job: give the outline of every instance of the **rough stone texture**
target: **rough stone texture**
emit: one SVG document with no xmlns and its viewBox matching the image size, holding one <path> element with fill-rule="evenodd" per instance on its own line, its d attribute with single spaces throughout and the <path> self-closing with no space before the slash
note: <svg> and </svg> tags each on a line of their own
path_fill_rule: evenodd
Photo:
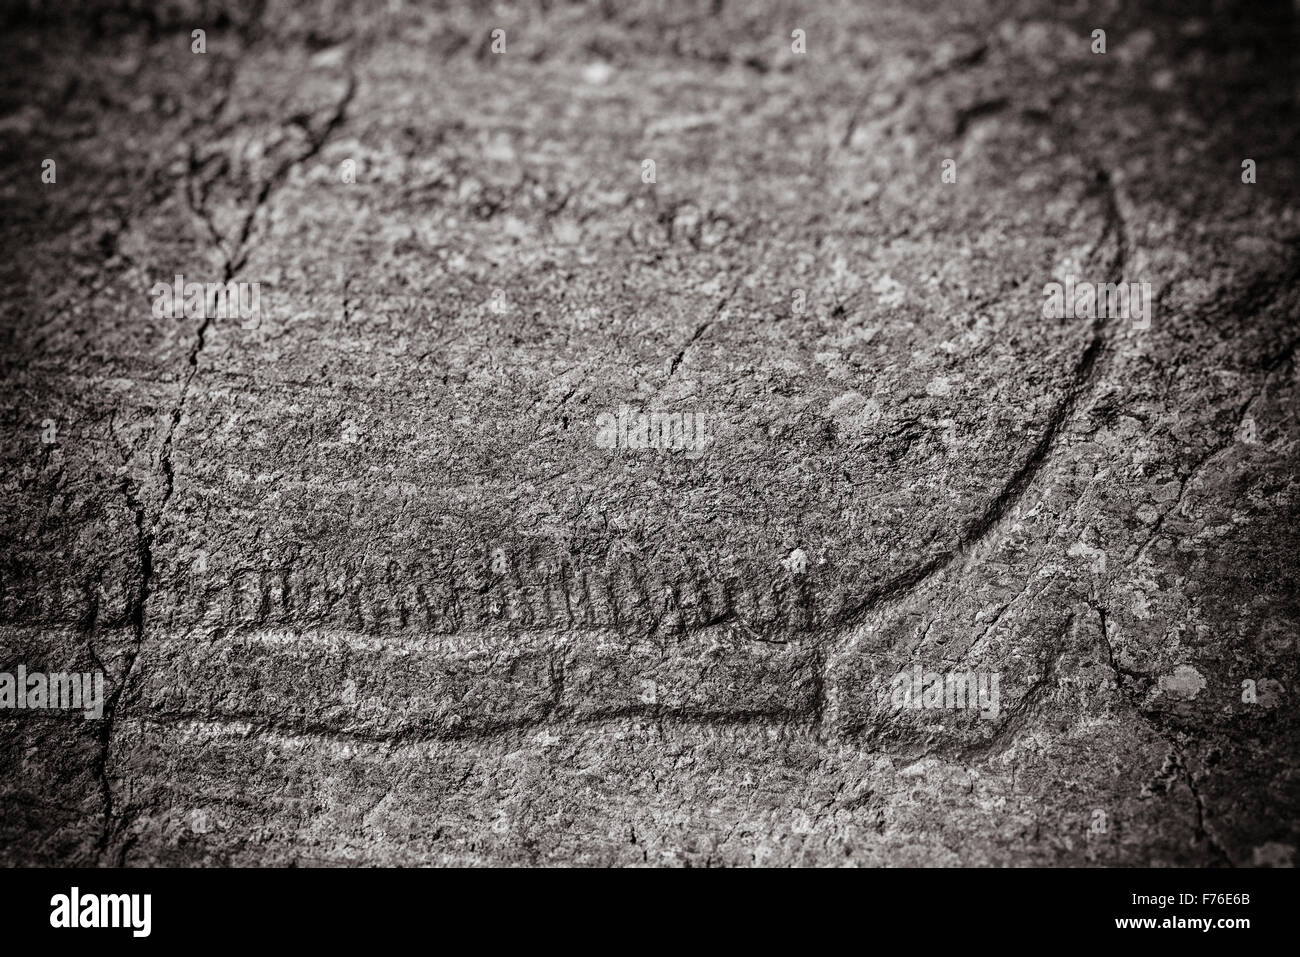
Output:
<svg viewBox="0 0 1300 957">
<path fill-rule="evenodd" d="M 105 670 L 109 700 L 101 722 L 57 711 L 0 711 L 0 862 L 7 864 L 1290 864 L 1299 841 L 1297 589 L 1298 25 L 1290 4 L 913 3 L 705 3 L 271 3 L 9 4 L 0 33 L 0 157 L 3 161 L 3 571 L 0 670 Z M 596 417 L 621 407 L 707 413 L 715 441 L 702 453 L 598 448 Z M 1092 281 L 1150 281 L 1157 297 L 1149 330 L 1118 319 L 1043 319 L 1043 285 L 1068 273 Z M 911 666 L 999 674 L 1000 715 L 893 708 L 890 679 Z M 182 272 L 187 280 L 260 282 L 259 319 L 154 318 L 151 287 Z M 57 183 L 40 182 L 42 159 L 57 160 Z"/>
</svg>

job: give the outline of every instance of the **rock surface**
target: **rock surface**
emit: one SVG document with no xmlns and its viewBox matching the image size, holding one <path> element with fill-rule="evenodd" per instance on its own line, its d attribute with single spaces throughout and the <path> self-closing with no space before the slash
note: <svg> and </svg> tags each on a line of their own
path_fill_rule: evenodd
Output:
<svg viewBox="0 0 1300 957">
<path fill-rule="evenodd" d="M 105 672 L 103 719 L 51 709 L 0 710 L 0 863 L 13 864 L 1289 865 L 1300 842 L 1297 309 L 1300 305 L 1300 30 L 1292 5 L 1131 5 L 830 3 L 802 13 L 776 2 L 416 4 L 263 2 L 13 6 L 0 34 L 0 151 L 4 172 L 1 670 Z M 1149 282 L 1150 318 L 1044 318 L 1044 285 L 1069 276 L 1095 283 Z M 698 448 L 608 448 L 598 435 L 619 411 L 691 414 L 707 425 Z M 155 284 L 258 283 L 257 316 L 157 315 Z M 895 675 L 997 677 L 996 708 L 899 708 Z"/>
</svg>

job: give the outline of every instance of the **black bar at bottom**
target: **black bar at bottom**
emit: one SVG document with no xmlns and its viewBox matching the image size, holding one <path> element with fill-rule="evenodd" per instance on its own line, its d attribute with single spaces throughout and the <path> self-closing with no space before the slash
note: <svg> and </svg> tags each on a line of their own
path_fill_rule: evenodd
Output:
<svg viewBox="0 0 1300 957">
<path fill-rule="evenodd" d="M 128 946 L 188 943 L 300 947 L 317 942 L 334 949 L 350 940 L 401 945 L 414 938 L 455 947 L 457 925 L 472 939 L 578 934 L 590 943 L 688 931 L 695 946 L 714 935 L 733 942 L 750 936 L 771 943 L 771 934 L 827 935 L 921 934 L 928 944 L 971 944 L 973 929 L 988 943 L 1110 940 L 1183 945 L 1194 938 L 1225 947 L 1277 938 L 1296 927 L 1294 871 L 1124 870 L 902 870 L 823 873 L 787 872 L 676 875 L 558 870 L 58 870 L 0 870 L 0 904 L 6 944 L 41 939 L 93 945 L 114 939 Z"/>
</svg>

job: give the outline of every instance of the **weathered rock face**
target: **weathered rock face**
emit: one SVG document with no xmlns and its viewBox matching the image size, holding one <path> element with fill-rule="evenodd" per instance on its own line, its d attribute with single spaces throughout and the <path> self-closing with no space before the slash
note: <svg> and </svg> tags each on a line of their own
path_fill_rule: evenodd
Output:
<svg viewBox="0 0 1300 957">
<path fill-rule="evenodd" d="M 434 12 L 403 3 L 272 3 L 12 9 L 1 35 L 4 184 L 1 671 L 105 673 L 102 718 L 53 707 L 0 708 L 0 860 L 7 864 L 569 863 L 592 864 L 1289 864 L 1300 837 L 1297 730 L 1297 314 L 1300 292 L 1296 15 L 1280 2 L 1227 11 L 1006 5 L 823 4 L 806 17 L 775 3 L 524 4 Z M 1139 284 L 1122 314 L 1082 306 L 1048 319 L 1047 283 Z M 245 283 L 245 310 L 185 291 L 193 283 Z"/>
</svg>

